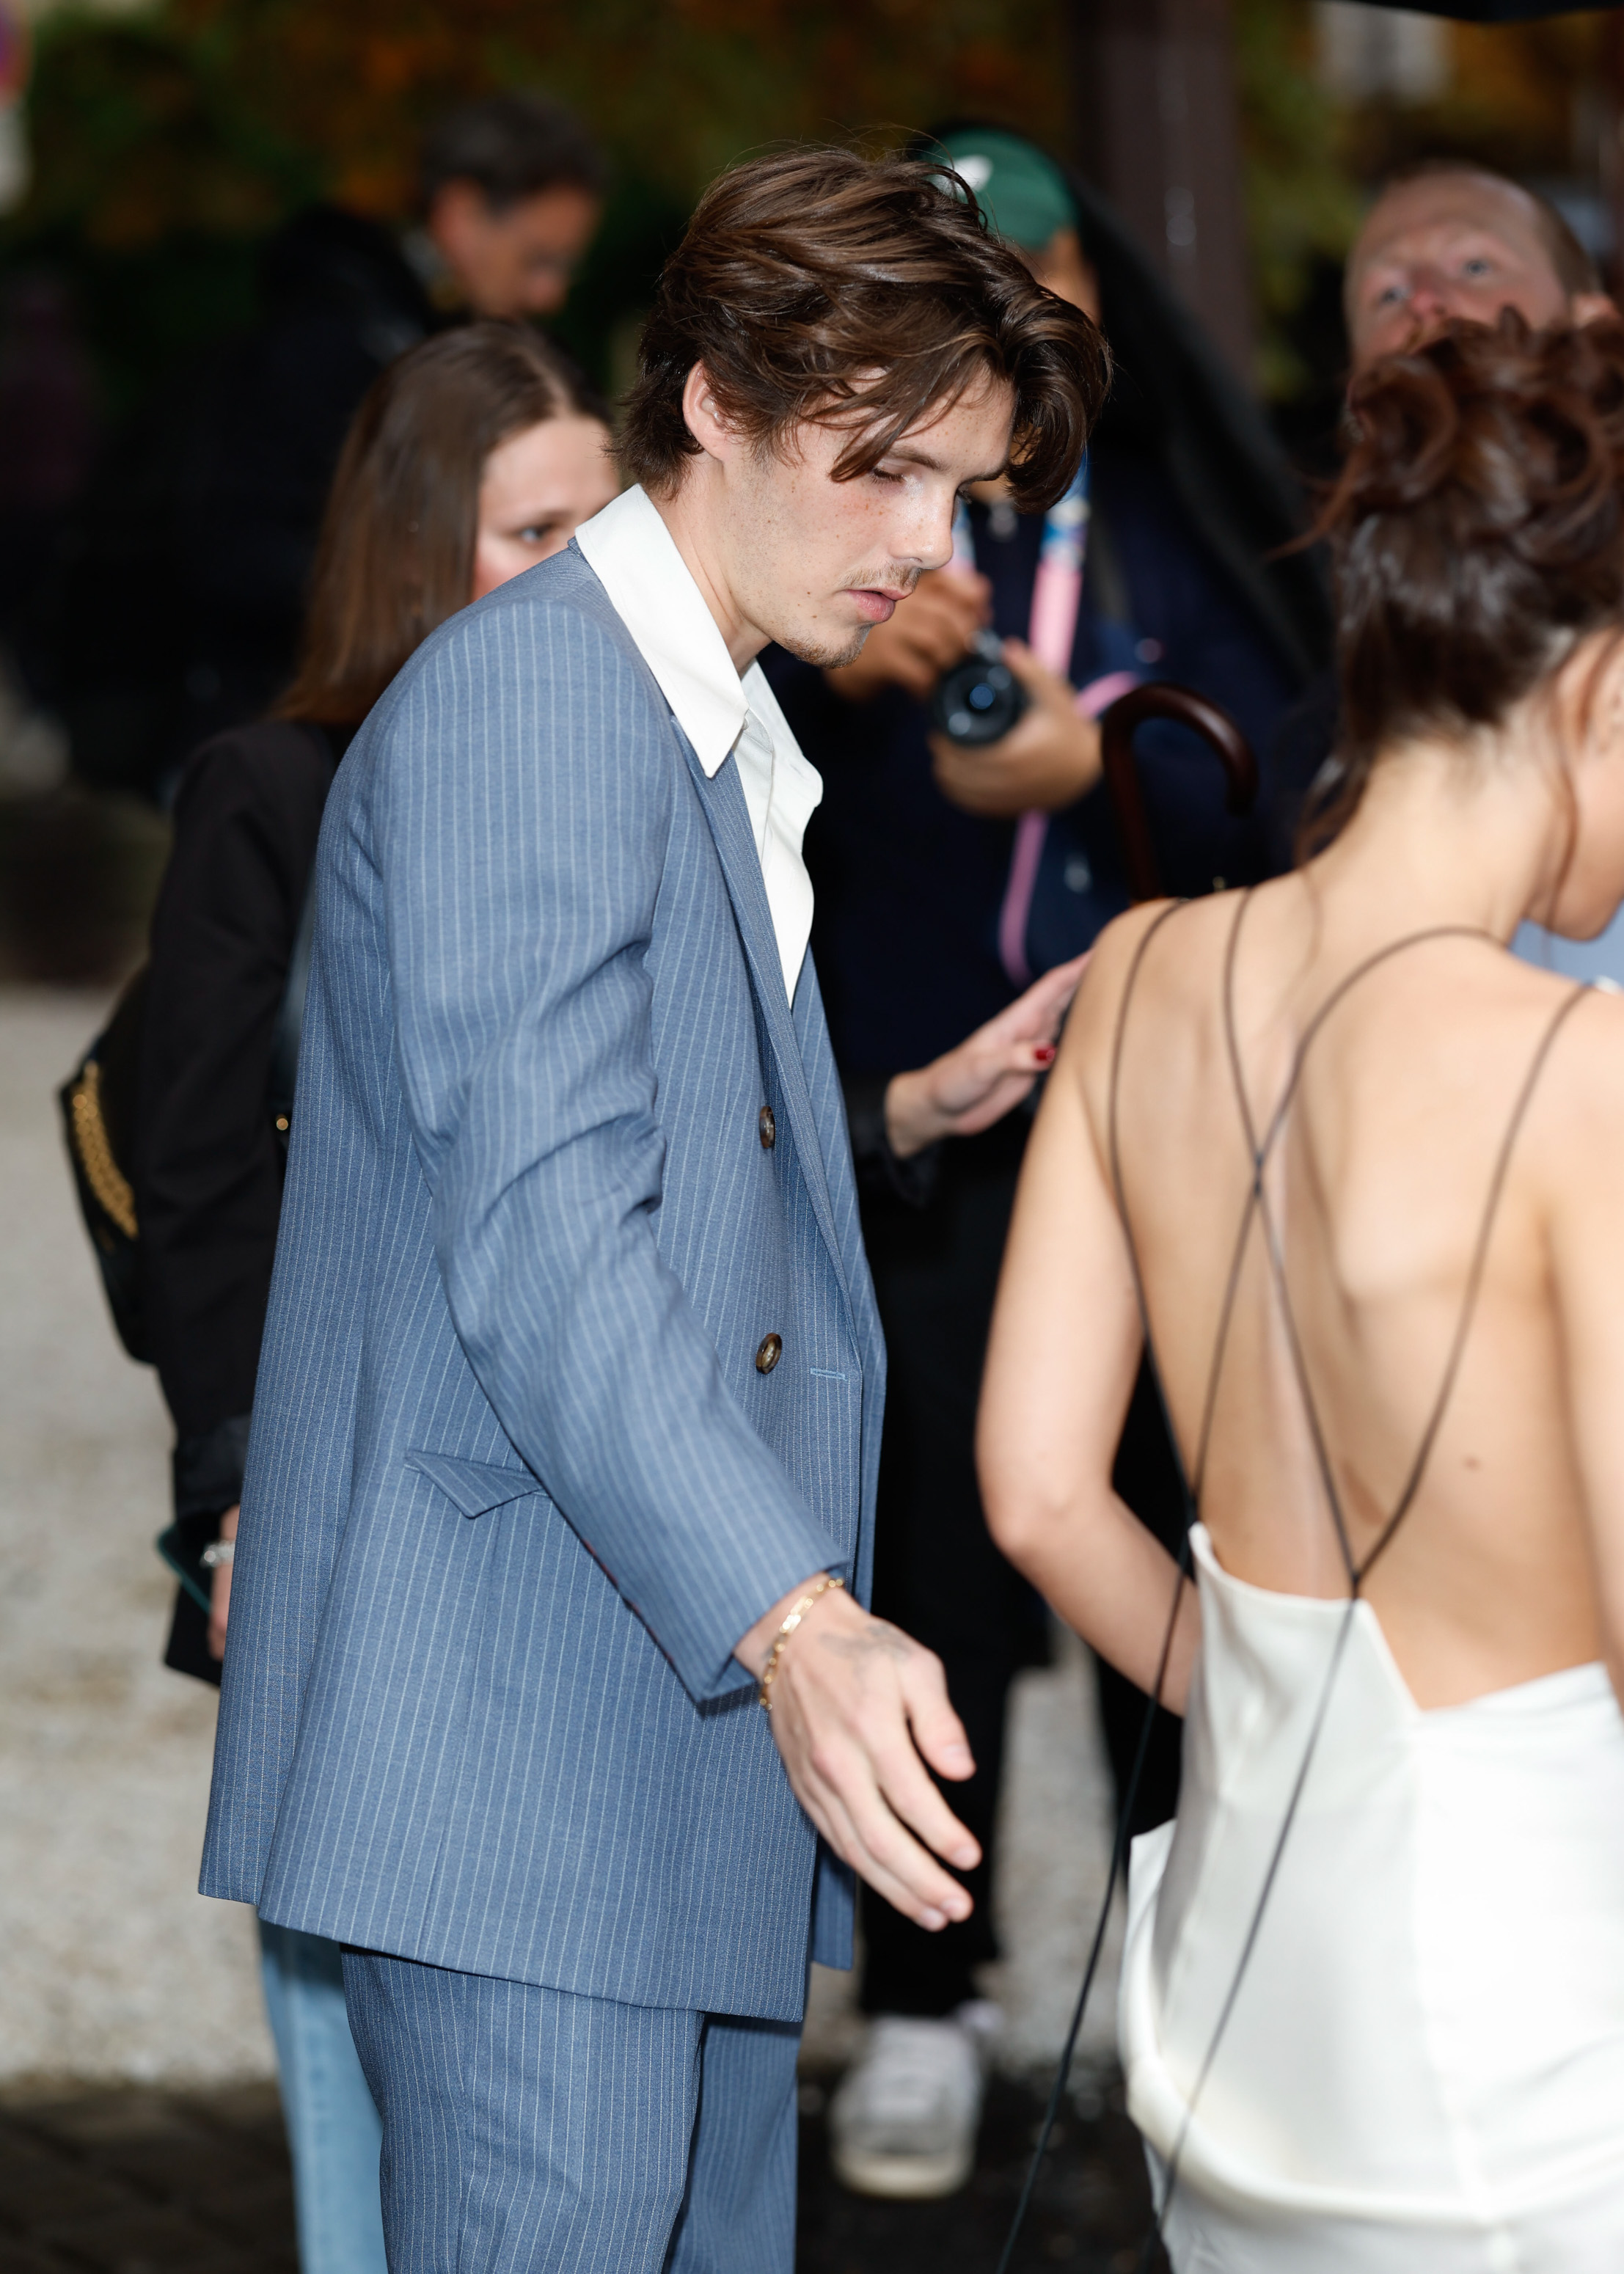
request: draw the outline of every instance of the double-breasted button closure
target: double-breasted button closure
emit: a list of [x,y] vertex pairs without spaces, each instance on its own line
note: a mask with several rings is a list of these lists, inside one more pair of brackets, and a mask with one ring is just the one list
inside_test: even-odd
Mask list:
[[758,1373],[768,1374],[776,1367],[782,1355],[783,1344],[782,1337],[777,1332],[771,1332],[763,1337],[756,1354],[755,1363]]
[[763,1149],[772,1149],[776,1141],[776,1119],[771,1105],[763,1105],[758,1115],[758,1133],[760,1142]]

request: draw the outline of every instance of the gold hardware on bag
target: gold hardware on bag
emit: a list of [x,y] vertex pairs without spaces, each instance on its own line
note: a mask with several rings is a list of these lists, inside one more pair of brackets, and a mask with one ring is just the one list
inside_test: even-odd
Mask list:
[[116,1163],[103,1122],[100,1097],[101,1067],[94,1058],[88,1060],[71,1095],[71,1109],[75,1141],[85,1176],[98,1203],[127,1239],[137,1239],[137,1219],[132,1188]]

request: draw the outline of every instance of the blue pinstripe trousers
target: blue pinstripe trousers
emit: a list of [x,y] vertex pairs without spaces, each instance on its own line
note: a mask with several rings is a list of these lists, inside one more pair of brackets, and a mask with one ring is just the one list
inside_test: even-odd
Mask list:
[[800,2025],[668,2008],[637,2007],[349,1949],[343,1960],[347,2007],[364,2071],[383,2115],[382,2199],[389,2274],[793,2274],[796,2130],[795,2066]]

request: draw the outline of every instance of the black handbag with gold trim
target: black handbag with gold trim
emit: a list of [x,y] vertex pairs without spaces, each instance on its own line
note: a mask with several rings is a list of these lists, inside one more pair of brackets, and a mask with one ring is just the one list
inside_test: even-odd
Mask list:
[[125,988],[109,1022],[59,1094],[68,1150],[80,1206],[100,1269],[114,1324],[125,1350],[134,1360],[149,1360],[142,1315],[138,1227],[133,1193],[128,1174],[146,999],[147,970],[144,965]]
[[[102,1276],[115,1328],[127,1353],[137,1361],[152,1363],[143,1318],[139,1231],[130,1172],[146,1006],[147,968],[143,966],[126,986],[110,1018],[59,1094],[68,1152],[81,1209]],[[274,1035],[266,1106],[274,1135],[285,1151],[290,1127],[300,1037],[313,932],[314,888],[310,890],[303,909]]]

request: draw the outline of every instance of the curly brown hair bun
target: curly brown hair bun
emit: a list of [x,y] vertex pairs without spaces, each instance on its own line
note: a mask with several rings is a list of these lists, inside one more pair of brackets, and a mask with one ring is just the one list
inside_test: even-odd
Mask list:
[[1349,402],[1350,440],[1343,470],[1314,532],[1331,540],[1336,566],[1342,724],[1333,795],[1309,825],[1321,844],[1352,815],[1379,750],[1423,732],[1457,734],[1500,722],[1583,636],[1624,618],[1624,322],[1535,333],[1509,308],[1493,328],[1457,322],[1425,347],[1379,361],[1354,382]]

